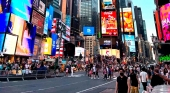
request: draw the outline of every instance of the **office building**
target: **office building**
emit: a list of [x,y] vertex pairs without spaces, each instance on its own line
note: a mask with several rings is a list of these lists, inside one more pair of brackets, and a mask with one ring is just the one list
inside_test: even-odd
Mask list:
[[120,8],[126,8],[128,5],[128,0],[119,0]]
[[86,51],[88,51],[89,54],[94,55],[96,53],[96,49],[98,49],[94,46],[97,46],[98,43],[96,41],[96,36],[84,36],[85,44],[84,46]]

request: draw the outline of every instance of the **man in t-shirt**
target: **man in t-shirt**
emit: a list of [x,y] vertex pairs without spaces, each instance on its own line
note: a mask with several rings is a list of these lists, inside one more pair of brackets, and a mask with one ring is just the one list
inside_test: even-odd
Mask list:
[[145,68],[142,68],[142,72],[140,72],[140,76],[141,82],[143,86],[144,91],[146,91],[147,82],[148,76],[146,72],[145,73]]
[[117,77],[116,85],[115,92],[116,93],[130,93],[130,82],[128,78],[124,75],[124,71],[125,73],[124,69],[120,68],[119,70],[120,76]]

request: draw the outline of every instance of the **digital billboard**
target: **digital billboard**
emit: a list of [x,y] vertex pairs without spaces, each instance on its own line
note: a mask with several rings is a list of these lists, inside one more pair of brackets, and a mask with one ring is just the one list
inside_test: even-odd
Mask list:
[[27,21],[30,21],[30,17],[32,9],[32,6],[33,0],[20,0],[18,3],[18,0],[11,0],[10,11],[12,13],[18,16]]
[[94,27],[83,27],[83,32],[84,36],[90,36],[94,35]]
[[122,39],[124,43],[124,37],[125,39],[127,46],[129,46],[130,50],[130,52],[136,52],[135,41],[135,36],[133,35],[128,35],[124,34],[124,36],[122,34]]
[[5,13],[9,12],[10,2],[10,0],[0,0],[0,13]]
[[116,58],[120,58],[120,51],[116,49],[100,49],[100,55],[109,56],[116,56]]
[[170,8],[170,3],[163,5],[160,9],[160,17],[162,25],[162,28],[164,41],[170,40],[170,10],[169,12]]
[[66,15],[66,20],[65,24],[70,27],[71,25],[71,16],[70,15]]
[[[62,38],[68,41],[70,41],[70,27],[65,24],[60,18],[58,21],[59,24],[61,24],[57,26],[60,28],[63,27],[64,31],[65,30],[62,34]],[[60,32],[60,31],[59,30],[59,32]]]
[[14,35],[18,35],[18,40],[17,42],[16,53],[14,54],[19,55],[32,56],[33,54],[34,43],[36,32],[36,26],[34,26],[26,21],[25,21],[21,18],[13,14],[11,14],[10,21],[8,27],[8,32],[14,34]]
[[33,5],[37,10],[39,7],[40,0],[33,0]]
[[51,31],[53,18],[54,9],[50,4],[49,9],[49,15],[48,19],[49,17],[48,22],[48,29],[50,29]]
[[6,34],[5,39],[3,50],[3,53],[6,54],[13,55],[15,52],[17,40],[18,36],[16,35],[14,35]]
[[44,54],[49,55],[51,55],[52,44],[52,40],[49,36],[47,39],[46,37],[46,40],[44,44]]
[[38,11],[44,15],[45,11],[45,4],[40,0]]
[[116,7],[116,0],[101,0],[101,9],[104,10],[111,9],[115,9]]
[[44,28],[43,33],[47,35],[48,33],[48,28],[49,16],[49,9],[47,7],[46,12],[46,16],[45,17]]
[[40,45],[41,43],[41,38],[37,37],[35,37],[34,48],[33,52],[33,56],[39,56],[37,55],[41,52],[38,51],[41,49],[38,49],[42,46]]
[[57,34],[56,33],[52,33],[51,35],[52,41],[52,47],[51,52],[51,56],[55,56],[56,52],[56,42],[58,38]]
[[[132,13],[131,8],[123,8],[123,15],[122,15],[122,11],[120,8],[120,12],[121,26],[121,30],[123,33],[123,24],[124,24],[124,32],[134,32],[133,20],[133,16]],[[122,20],[122,16],[123,16],[124,20]],[[124,23],[123,23],[123,22],[124,22]]]
[[0,32],[6,32],[6,29],[8,24],[10,13],[3,13],[1,14],[0,15]]
[[0,51],[2,52],[3,43],[4,43],[5,34],[0,34]]
[[39,14],[39,13],[34,10],[33,10],[32,14],[31,23],[37,26],[36,34],[37,33],[41,35],[43,35],[44,23],[44,17]]
[[101,25],[102,35],[105,36],[117,36],[118,34],[117,26],[116,11],[101,11]]
[[80,56],[81,53],[83,57],[84,55],[85,49],[81,47],[75,47],[75,56]]

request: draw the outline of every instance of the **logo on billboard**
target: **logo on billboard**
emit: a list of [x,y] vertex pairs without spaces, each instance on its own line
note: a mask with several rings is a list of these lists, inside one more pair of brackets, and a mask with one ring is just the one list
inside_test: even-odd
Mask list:
[[38,9],[39,8],[39,4],[40,0],[34,0],[33,2],[33,6]]
[[86,35],[94,35],[94,27],[83,27],[83,34]]

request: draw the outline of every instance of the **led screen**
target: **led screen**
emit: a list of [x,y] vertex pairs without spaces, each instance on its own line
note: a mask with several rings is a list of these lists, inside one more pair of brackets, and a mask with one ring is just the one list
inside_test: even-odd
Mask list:
[[[123,22],[124,24],[124,32],[134,32],[133,22],[133,18],[131,8],[123,8],[123,16],[122,13],[122,9],[120,9],[120,13],[121,25],[121,30],[123,33]],[[122,15],[124,19],[123,21],[122,19]]]
[[125,39],[127,46],[129,46],[130,50],[130,52],[136,52],[135,41],[135,36],[133,35],[128,35],[124,34],[124,36],[122,34],[122,39],[124,43],[124,37]]
[[56,52],[56,42],[58,38],[57,34],[53,33],[51,36],[52,40],[52,47],[51,52],[51,56],[55,56]]
[[46,14],[44,24],[44,28],[43,32],[44,34],[48,34],[48,27],[49,15],[49,9],[47,7],[46,12]]
[[104,10],[111,9],[115,9],[116,1],[117,0],[101,0],[102,2],[101,1],[102,5],[101,3],[102,7],[101,5],[102,8],[100,9]]
[[8,13],[4,13],[0,14],[0,32],[6,32],[6,28],[8,24],[10,14]]
[[41,42],[41,38],[37,37],[35,37],[34,47],[33,56],[38,56],[38,53],[41,53],[39,52],[41,45],[40,47]]
[[[34,43],[36,31],[36,27],[26,21],[25,21],[19,17],[13,14],[11,14],[11,16],[8,28],[10,29],[7,31],[13,34],[18,35],[18,40],[16,50],[16,55],[19,55],[32,56],[33,53]],[[18,25],[19,24],[21,25]]]
[[53,15],[54,9],[50,4],[49,9],[49,15],[48,19],[49,17],[48,22],[48,29],[52,30],[51,29],[52,27]]
[[103,11],[105,12],[101,12],[101,23],[102,35],[105,36],[117,36],[118,34],[117,27],[116,12],[117,11]]
[[0,51],[2,51],[2,49],[4,41],[5,34],[0,34]]
[[83,34],[87,36],[88,35],[90,36],[94,35],[94,27],[83,27]]
[[9,12],[10,0],[0,0],[0,13],[5,13]]
[[10,34],[6,34],[5,39],[3,50],[3,53],[6,54],[13,55],[15,52],[17,39],[17,36],[11,35]]
[[12,0],[11,3],[10,8],[10,12],[18,16],[27,21],[31,20],[30,19],[30,18],[32,7],[33,0],[18,0],[20,1],[16,0]]
[[170,3],[163,5],[160,9],[160,15],[162,26],[163,35],[164,41],[170,40],[170,10],[169,12],[170,8]]

